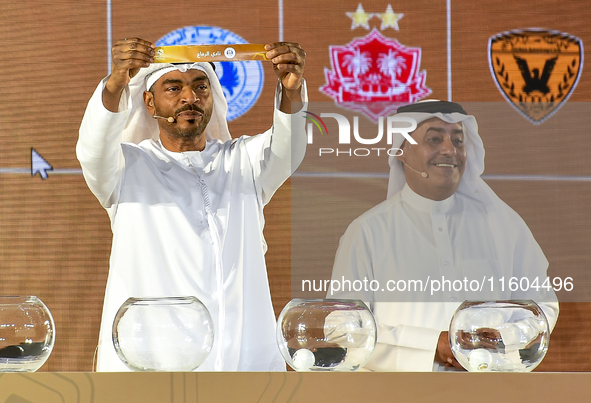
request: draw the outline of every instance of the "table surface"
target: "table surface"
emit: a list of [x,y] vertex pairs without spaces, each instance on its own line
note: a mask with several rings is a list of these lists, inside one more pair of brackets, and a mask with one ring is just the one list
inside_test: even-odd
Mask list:
[[446,400],[488,402],[561,402],[565,401],[582,402],[591,400],[591,373],[484,373],[298,373],[294,372],[278,373],[246,373],[242,372],[208,373],[201,372],[181,373],[8,373],[0,374],[0,403],[79,403],[110,403],[115,402],[136,403],[245,402],[359,402],[379,401],[406,402],[430,402]]

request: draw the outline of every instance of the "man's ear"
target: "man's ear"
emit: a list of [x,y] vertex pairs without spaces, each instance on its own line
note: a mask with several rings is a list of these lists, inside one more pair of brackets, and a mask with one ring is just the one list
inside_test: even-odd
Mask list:
[[410,147],[410,143],[405,139],[399,148],[403,151],[402,152],[400,155],[396,155],[396,158],[403,163],[405,163],[406,157],[406,153],[407,151]]
[[143,96],[144,101],[146,108],[153,117],[155,113],[154,98],[153,94],[149,91],[144,91]]

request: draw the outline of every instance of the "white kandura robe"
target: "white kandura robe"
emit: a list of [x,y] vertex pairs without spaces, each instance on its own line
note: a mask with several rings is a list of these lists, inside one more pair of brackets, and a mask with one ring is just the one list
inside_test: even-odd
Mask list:
[[[378,325],[378,342],[369,363],[363,368],[376,371],[419,371],[446,370],[433,361],[440,332],[449,330],[450,322],[457,307],[465,300],[534,299],[543,308],[552,331],[558,315],[558,306],[554,292],[510,292],[508,285],[510,277],[533,279],[538,276],[540,286],[546,277],[547,261],[524,221],[506,205],[503,213],[507,218],[502,233],[496,233],[490,223],[491,217],[482,203],[457,192],[444,201],[433,201],[420,196],[405,185],[402,191],[371,209],[352,222],[341,239],[334,264],[332,279],[341,283],[343,279],[367,281],[377,280],[384,292],[365,289],[358,292],[337,292],[329,298],[356,298],[364,300],[372,310]],[[482,291],[471,292],[455,291],[450,286],[442,293],[431,295],[431,291],[387,291],[387,283],[391,280],[420,281],[465,279],[482,282],[486,278]],[[514,244],[510,263],[500,259],[495,238],[505,238]],[[501,292],[500,278],[505,276],[505,291]]]
[[307,141],[302,113],[290,115],[277,110],[282,92],[278,87],[273,127],[263,134],[243,137],[229,141],[209,140],[204,151],[177,153],[166,150],[158,141],[145,140],[138,145],[120,141],[130,110],[129,91],[123,95],[118,114],[110,112],[102,105],[102,93],[106,78],[98,87],[90,101],[81,126],[77,152],[87,184],[110,215],[113,233],[113,243],[99,339],[98,371],[129,371],[116,354],[112,340],[113,319],[120,306],[130,297],[197,296],[210,311],[215,329],[214,348],[198,370],[249,371],[284,371],[285,364],[279,352],[275,338],[275,321],[266,271],[263,208],[277,189],[291,174],[303,158]]
[[[538,279],[538,285],[542,285],[547,277],[548,262],[528,227],[520,216],[496,195],[481,177],[484,171],[485,150],[474,116],[460,113],[431,113],[405,112],[396,115],[413,119],[417,124],[431,118],[438,118],[449,123],[461,123],[464,131],[464,144],[467,155],[466,167],[457,190],[450,198],[442,201],[433,201],[420,196],[408,187],[402,163],[393,156],[389,157],[390,170],[387,200],[374,207],[353,222],[341,239],[333,269],[333,280],[364,278],[380,280],[380,286],[385,288],[387,280],[420,280],[449,278],[461,279],[465,276],[479,281],[492,278],[494,287],[492,291],[488,279],[484,282],[482,292],[468,293],[449,292],[429,298],[429,292],[403,292],[405,302],[395,296],[396,292],[370,292],[337,293],[331,298],[360,298],[370,305],[378,324],[378,338],[376,348],[365,369],[377,371],[419,371],[446,370],[434,360],[439,332],[448,330],[453,313],[463,300],[533,299],[542,307],[552,330],[557,320],[559,309],[555,293],[544,289],[537,291],[531,288],[526,292],[508,292],[509,277]],[[396,136],[392,144],[393,149],[401,146],[404,137]],[[505,292],[501,293],[499,279],[505,275]]]

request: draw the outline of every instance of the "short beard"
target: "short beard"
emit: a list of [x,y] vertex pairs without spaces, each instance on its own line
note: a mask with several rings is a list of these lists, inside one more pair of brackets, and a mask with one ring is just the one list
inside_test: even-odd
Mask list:
[[210,119],[205,120],[205,114],[204,118],[199,125],[195,127],[191,127],[183,129],[179,129],[178,127],[174,126],[173,127],[174,123],[163,122],[163,128],[167,133],[176,138],[185,139],[191,139],[196,138],[203,134],[208,123]]
[[[204,133],[212,115],[212,110],[201,110],[201,108],[195,107],[184,107],[175,111],[174,116],[176,118],[180,112],[187,110],[196,110],[202,113],[201,122],[197,126],[181,129],[177,127],[176,122],[172,123],[165,121],[159,121],[162,129],[175,138],[184,139],[191,139],[199,137]],[[155,115],[161,115],[157,110]]]

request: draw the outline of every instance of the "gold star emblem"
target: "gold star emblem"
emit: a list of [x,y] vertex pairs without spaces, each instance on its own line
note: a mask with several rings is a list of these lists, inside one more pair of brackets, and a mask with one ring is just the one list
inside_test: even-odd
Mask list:
[[393,12],[391,5],[389,4],[387,8],[385,13],[376,14],[382,19],[382,23],[380,29],[381,30],[391,27],[397,31],[399,31],[398,21],[405,15],[401,13],[398,14]]
[[368,23],[369,19],[373,17],[373,13],[366,13],[362,6],[360,2],[357,9],[354,13],[350,12],[345,13],[352,19],[352,23],[351,30],[355,29],[357,27],[362,27],[369,30],[370,28]]

